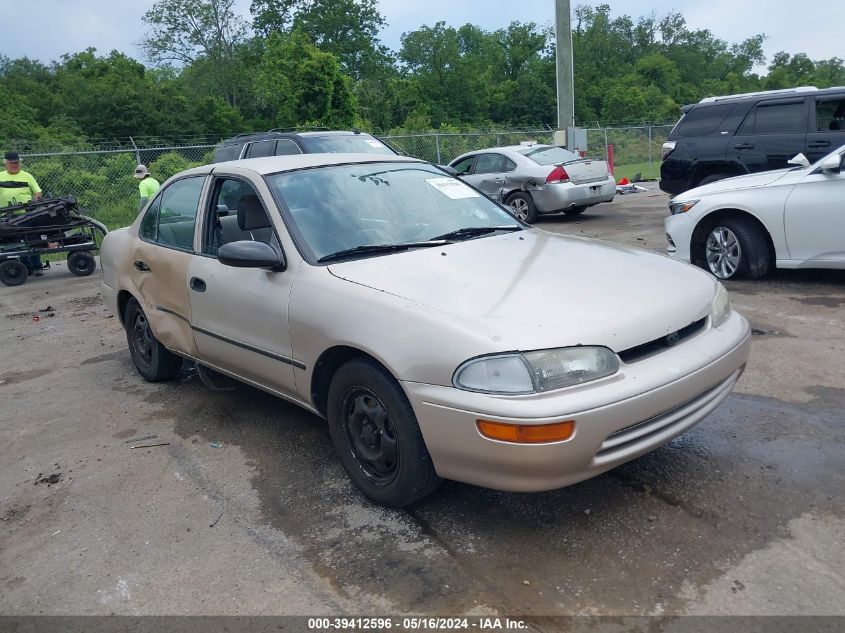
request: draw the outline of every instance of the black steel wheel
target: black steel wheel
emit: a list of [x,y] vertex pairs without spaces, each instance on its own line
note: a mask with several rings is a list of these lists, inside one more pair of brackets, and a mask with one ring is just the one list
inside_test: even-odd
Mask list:
[[330,385],[327,402],[327,414],[332,441],[347,474],[356,486],[370,499],[389,507],[402,507],[418,501],[435,490],[441,481],[435,471],[420,430],[412,407],[400,385],[381,365],[369,358],[360,358],[349,361],[338,369]]
[[96,268],[96,261],[93,255],[87,251],[77,251],[69,254],[67,261],[67,265],[70,272],[77,276],[87,276],[93,273]]
[[26,266],[20,261],[16,259],[9,259],[0,263],[0,281],[7,286],[19,286],[25,282],[29,274]]
[[129,300],[126,306],[124,322],[130,354],[137,370],[144,379],[150,382],[155,382],[170,379],[178,372],[182,364],[182,358],[166,349],[155,337],[146,315],[138,302],[134,298]]

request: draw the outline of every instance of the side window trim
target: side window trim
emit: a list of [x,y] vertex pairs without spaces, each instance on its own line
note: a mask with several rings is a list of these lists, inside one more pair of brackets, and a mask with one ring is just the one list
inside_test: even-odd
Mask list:
[[[149,239],[142,236],[139,229],[138,236],[140,240],[163,248],[191,254],[196,254],[195,247],[198,222],[198,217],[202,204],[203,198],[206,194],[208,182],[208,174],[196,174],[192,175],[187,175],[172,181],[165,187],[160,190],[149,207],[148,211],[152,209],[153,205],[157,205],[156,232],[154,239]],[[194,223],[194,228],[193,237],[190,248],[183,248],[169,244],[164,244],[159,241],[159,218],[161,202],[166,192],[175,184],[192,178],[199,178],[203,179],[203,185],[200,192]]]

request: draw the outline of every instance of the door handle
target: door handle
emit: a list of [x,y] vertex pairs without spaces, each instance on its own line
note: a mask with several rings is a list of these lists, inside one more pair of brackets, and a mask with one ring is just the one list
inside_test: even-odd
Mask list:
[[756,146],[755,145],[751,143],[741,143],[734,145],[735,149],[741,150],[746,149],[752,149]]
[[206,289],[206,284],[204,280],[200,278],[196,277],[191,277],[189,286],[195,291],[200,292],[204,292]]
[[144,262],[140,260],[137,260],[132,263],[135,269],[141,272],[148,272],[151,270],[148,265]]
[[822,148],[831,146],[829,141],[815,141],[817,142],[812,142],[808,144],[809,149],[810,148]]
[[504,178],[496,178],[495,181],[495,183],[499,184],[503,184],[505,182]]

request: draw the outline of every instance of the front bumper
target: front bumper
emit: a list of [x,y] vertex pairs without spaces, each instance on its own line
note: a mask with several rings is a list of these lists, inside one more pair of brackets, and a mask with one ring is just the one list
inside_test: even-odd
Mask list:
[[[657,448],[694,426],[716,408],[729,394],[744,369],[750,350],[750,329],[747,321],[735,312],[718,328],[710,328],[674,347],[628,365],[623,363],[615,376],[571,388],[527,396],[500,396],[467,392],[450,387],[406,382],[402,384],[410,399],[435,468],[441,477],[501,490],[520,491],[552,490],[587,479]],[[477,419],[524,424],[542,424],[574,419],[574,435],[564,442],[528,445],[502,442],[481,436],[476,425]]]
[[582,184],[564,183],[556,183],[546,184],[539,188],[531,191],[532,198],[539,213],[552,213],[562,211],[575,206],[590,206],[612,200],[616,192],[616,187],[614,179],[610,177],[603,181]]
[[692,235],[696,226],[696,220],[688,212],[667,216],[664,221],[664,227],[667,238],[667,254],[673,258],[688,262],[691,261],[691,251]]

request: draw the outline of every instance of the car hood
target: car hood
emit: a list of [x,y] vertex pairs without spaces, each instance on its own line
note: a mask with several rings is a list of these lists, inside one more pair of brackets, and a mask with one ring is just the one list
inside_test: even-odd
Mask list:
[[679,200],[689,200],[700,196],[770,185],[782,179],[789,174],[798,172],[803,170],[783,169],[733,177],[721,180],[689,190],[674,199]]
[[[533,229],[519,232],[331,265],[328,270],[336,277],[388,293],[455,316],[457,325],[490,338],[492,351],[527,350],[583,344],[603,345],[618,352],[667,335],[709,314],[716,282],[701,270],[643,250],[591,239],[568,237]],[[413,336],[413,323],[408,323],[408,336]]]

